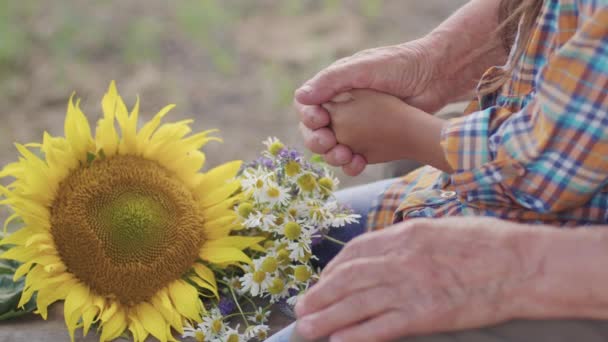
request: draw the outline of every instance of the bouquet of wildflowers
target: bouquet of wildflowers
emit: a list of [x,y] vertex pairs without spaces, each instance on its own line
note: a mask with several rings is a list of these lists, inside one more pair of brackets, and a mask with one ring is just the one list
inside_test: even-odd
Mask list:
[[[243,223],[243,228],[238,234],[248,236],[265,236],[263,248],[249,251],[253,263],[241,269],[236,269],[222,283],[226,288],[222,290],[233,298],[220,300],[218,310],[212,311],[208,321],[224,322],[222,317],[229,318],[239,314],[247,323],[246,333],[239,338],[244,341],[254,338],[261,341],[266,339],[269,327],[265,324],[270,314],[270,305],[277,303],[293,307],[299,294],[305,291],[319,276],[312,262],[315,258],[310,249],[323,238],[334,240],[326,235],[331,230],[357,221],[359,217],[338,203],[333,195],[339,181],[320,161],[309,161],[296,150],[288,148],[276,138],[270,138],[264,142],[266,149],[260,158],[246,165],[240,173],[241,187],[245,197],[235,208]],[[206,336],[217,337],[236,331],[227,326],[222,329],[214,329],[208,324],[203,323],[196,329],[190,328],[187,336]],[[252,308],[252,312],[233,312],[244,307]]]
[[112,81],[102,101],[103,116],[92,129],[77,100],[69,98],[64,137],[45,133],[41,143],[16,144],[20,160],[0,169],[0,203],[12,212],[3,228],[12,227],[10,234],[0,239],[0,282],[13,292],[0,297],[0,321],[33,310],[46,320],[49,306],[58,301],[64,301],[64,318],[71,340],[80,327],[84,335],[94,328],[102,342],[121,337],[143,342],[150,336],[160,341],[172,341],[181,336],[199,341],[264,341],[270,329],[266,323],[273,305],[294,305],[298,294],[307,289],[317,278],[311,246],[326,236],[329,230],[355,221],[359,218],[337,203],[333,194],[339,181],[321,164],[308,161],[298,152],[288,148],[275,138],[269,139],[261,158],[249,164],[233,161],[202,171],[206,159],[202,149],[209,142],[220,141],[213,130],[191,133],[191,120],[162,123],[173,105],[161,109],[151,120],[139,125],[139,100],[129,111]]

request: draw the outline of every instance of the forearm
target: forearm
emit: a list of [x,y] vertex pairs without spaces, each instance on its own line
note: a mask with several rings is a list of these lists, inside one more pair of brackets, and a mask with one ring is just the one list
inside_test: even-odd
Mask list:
[[503,47],[501,41],[495,38],[494,33],[499,24],[498,19],[498,11],[500,0],[472,0],[460,9],[425,37],[421,41],[434,63],[438,69],[436,75],[437,80],[443,82],[448,92],[446,96],[451,102],[471,96],[482,74],[491,66],[505,64],[508,54]]
[[392,125],[393,129],[398,130],[394,135],[398,137],[398,141],[394,144],[399,154],[395,159],[407,159],[414,160],[420,163],[431,166],[448,173],[454,172],[446,160],[441,143],[441,134],[446,121],[413,107],[402,107],[399,119],[403,122],[398,125]]
[[566,229],[531,227],[529,234],[523,237],[528,242],[521,242],[525,247],[521,252],[526,256],[523,260],[530,265],[513,294],[513,302],[518,303],[514,311],[514,318],[543,319],[556,318],[593,319],[608,320],[608,226],[591,228]]

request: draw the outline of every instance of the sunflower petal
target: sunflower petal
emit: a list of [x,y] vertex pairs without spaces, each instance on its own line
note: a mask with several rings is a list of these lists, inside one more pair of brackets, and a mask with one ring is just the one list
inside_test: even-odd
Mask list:
[[212,292],[216,298],[219,298],[219,294],[217,288],[213,286],[212,286],[207,282],[201,279],[197,276],[194,275],[189,278],[193,282],[200,287],[208,290]]
[[196,289],[182,280],[178,280],[169,285],[169,293],[170,297],[173,302],[176,309],[181,315],[191,320],[199,320],[201,315],[201,307],[200,300],[198,298],[198,293]]
[[167,323],[163,317],[152,305],[147,302],[141,302],[137,307],[137,317],[142,323],[144,327],[150,334],[158,339],[158,340],[166,342],[166,327]]
[[[3,231],[4,235],[7,235],[8,229],[9,224],[13,221],[19,218],[19,215],[15,213],[16,214],[13,214],[6,219],[3,226]],[[0,245],[5,243],[1,242],[5,239],[0,239]]]
[[248,248],[257,244],[266,239],[263,237],[258,237],[236,236],[229,236],[220,239],[206,242],[204,246],[206,248],[231,247],[237,248],[241,250]]
[[250,258],[244,253],[240,249],[228,247],[213,247],[209,248],[203,247],[199,256],[204,260],[216,264],[222,264],[243,262],[244,263],[251,264],[252,262]]
[[222,185],[222,186],[216,189],[206,193],[205,195],[200,197],[199,201],[204,208],[210,207],[221,202],[229,197],[233,194],[239,189],[241,185],[240,181],[236,180]]
[[172,104],[166,106],[162,109],[155,115],[153,119],[146,123],[138,133],[137,135],[138,151],[139,154],[142,154],[144,149],[149,142],[150,138],[154,132],[160,124],[163,117],[171,110],[176,106]]
[[166,320],[174,329],[180,333],[183,333],[183,327],[182,320],[180,315],[173,307],[166,289],[163,289],[156,294],[152,299],[152,303],[156,310],[160,312]]
[[210,170],[206,173],[204,175],[196,191],[200,194],[204,194],[209,189],[215,188],[219,184],[223,184],[236,176],[242,165],[242,161],[237,160],[223,164]]
[[99,308],[97,306],[91,305],[91,306],[87,308],[84,312],[82,316],[83,326],[83,336],[86,336],[91,326],[99,312]]
[[126,316],[125,312],[121,309],[119,309],[107,320],[102,323],[102,332],[100,337],[100,341],[110,341],[115,339],[121,335],[123,331],[127,328],[127,323]]
[[67,328],[70,335],[71,340],[74,341],[74,332],[77,327],[78,321],[81,315],[80,311],[81,309],[89,299],[89,289],[85,286],[77,283],[73,285],[69,293],[66,298],[64,306],[64,316]]
[[133,336],[133,341],[145,341],[149,334],[138,317],[135,310],[131,310],[128,314],[129,328]]

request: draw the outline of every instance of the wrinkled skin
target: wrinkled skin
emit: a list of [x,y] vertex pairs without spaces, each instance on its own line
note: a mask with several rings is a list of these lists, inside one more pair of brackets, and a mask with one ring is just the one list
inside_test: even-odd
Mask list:
[[352,241],[323,271],[320,282],[310,289],[298,302],[296,310],[299,319],[297,329],[302,336],[312,339],[331,335],[331,341],[386,341],[399,337],[442,331],[452,331],[489,325],[511,319],[521,303],[520,285],[539,272],[532,259],[524,262],[522,253],[530,227],[487,218],[472,217],[407,221],[384,230],[366,234]]
[[427,46],[420,41],[414,41],[399,45],[376,48],[362,51],[352,56],[339,60],[320,72],[296,91],[294,105],[301,121],[300,128],[307,148],[316,153],[323,154],[327,162],[336,166],[342,166],[346,173],[353,176],[361,173],[367,162],[361,155],[353,155],[351,147],[338,143],[330,127],[330,115],[321,105],[332,100],[339,93],[352,89],[371,89],[393,95],[426,112],[436,112],[450,100],[448,84],[441,76],[439,64],[434,61]]

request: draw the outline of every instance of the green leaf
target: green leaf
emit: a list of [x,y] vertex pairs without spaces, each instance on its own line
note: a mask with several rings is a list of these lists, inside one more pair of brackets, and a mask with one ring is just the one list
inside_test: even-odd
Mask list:
[[[10,260],[0,259],[0,321],[15,318],[26,314],[36,309],[35,296],[21,309],[17,308],[24,286],[24,278],[23,278],[16,282],[13,281],[13,275],[20,263]],[[12,246],[0,246],[0,253],[1,253],[7,250]]]

